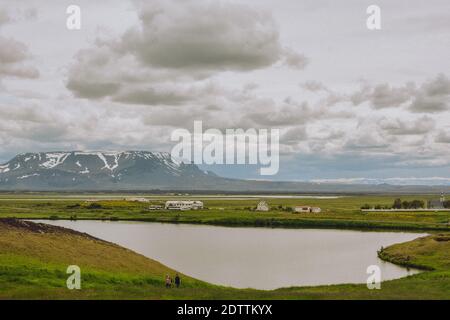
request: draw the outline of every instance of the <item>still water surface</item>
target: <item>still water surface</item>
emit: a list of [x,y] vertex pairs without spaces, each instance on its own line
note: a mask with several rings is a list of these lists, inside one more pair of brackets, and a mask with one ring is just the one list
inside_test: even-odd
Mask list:
[[74,229],[117,244],[149,257],[183,273],[208,282],[239,288],[273,289],[282,287],[319,285],[349,283],[366,283],[367,275],[366,270],[369,265],[379,265],[383,280],[394,279],[417,273],[417,270],[409,270],[381,260],[377,256],[377,250],[392,244],[412,240],[426,234],[391,232],[367,232],[343,230],[301,229],[234,228],[197,225],[184,225],[138,222],[65,221],[39,221],[41,222]]

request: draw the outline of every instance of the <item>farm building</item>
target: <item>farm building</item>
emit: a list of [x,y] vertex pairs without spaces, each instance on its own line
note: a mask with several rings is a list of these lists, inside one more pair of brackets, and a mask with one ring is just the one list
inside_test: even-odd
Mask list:
[[259,202],[257,206],[256,211],[268,212],[270,210],[269,206],[266,201],[263,201]]
[[194,210],[203,209],[204,206],[202,201],[167,201],[165,204],[165,209],[170,210],[182,210],[180,211]]
[[303,206],[297,206],[295,207],[294,208],[294,212],[299,213],[319,213],[321,212],[321,208],[317,207]]

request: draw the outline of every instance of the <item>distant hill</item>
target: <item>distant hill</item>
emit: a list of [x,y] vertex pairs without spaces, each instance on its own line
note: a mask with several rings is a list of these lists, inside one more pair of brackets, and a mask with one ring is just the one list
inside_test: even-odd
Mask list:
[[19,154],[8,162],[0,166],[0,191],[123,191],[180,190],[193,191],[197,190],[235,192],[263,192],[330,193],[390,192],[407,193],[419,193],[428,192],[432,193],[449,192],[450,187],[404,186],[395,186],[386,184],[374,185],[360,185],[329,183],[289,182],[260,181],[231,179],[220,177],[209,171],[203,171],[193,164],[180,163],[173,160],[169,153],[150,152],[144,151],[96,152],[73,151],[69,152],[48,152]]

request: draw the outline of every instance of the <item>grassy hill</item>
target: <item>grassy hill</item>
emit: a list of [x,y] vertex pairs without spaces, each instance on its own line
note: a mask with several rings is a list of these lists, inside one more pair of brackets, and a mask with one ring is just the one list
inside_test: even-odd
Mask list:
[[[450,299],[450,235],[436,235],[389,247],[381,253],[382,258],[401,264],[420,267],[429,271],[403,279],[384,282],[381,290],[368,290],[365,285],[343,285],[280,289],[272,291],[250,290],[242,290],[212,285],[181,274],[183,286],[179,289],[163,287],[165,274],[175,275],[175,271],[157,262],[129,250],[82,233],[63,228],[12,219],[0,219],[0,299],[408,299]],[[82,290],[67,290],[66,285],[68,265],[77,265],[81,268]]]

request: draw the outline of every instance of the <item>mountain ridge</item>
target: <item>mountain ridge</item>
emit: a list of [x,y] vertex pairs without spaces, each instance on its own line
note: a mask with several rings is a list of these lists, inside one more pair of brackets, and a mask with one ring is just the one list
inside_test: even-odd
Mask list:
[[0,165],[0,191],[126,191],[177,190],[194,191],[199,190],[233,192],[266,192],[327,193],[431,193],[450,192],[450,186],[400,186],[385,184],[376,185],[362,184],[346,184],[314,182],[265,181],[259,180],[234,179],[221,177],[210,171],[201,170],[197,165],[175,161],[169,153],[163,152],[141,151],[55,151],[51,152],[23,153],[17,155],[5,164]]
[[19,154],[5,164],[0,165],[0,189],[27,189],[31,190],[38,189],[48,190],[69,189],[116,189],[119,185],[125,189],[134,188],[146,188],[175,187],[178,179],[181,184],[188,178],[198,180],[203,184],[216,177],[213,173],[206,171],[201,171],[197,166],[174,161],[169,153],[144,151],[56,151],[54,152],[24,153]]

